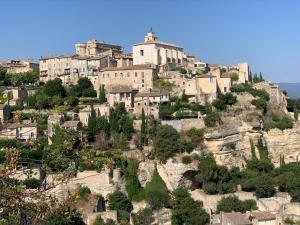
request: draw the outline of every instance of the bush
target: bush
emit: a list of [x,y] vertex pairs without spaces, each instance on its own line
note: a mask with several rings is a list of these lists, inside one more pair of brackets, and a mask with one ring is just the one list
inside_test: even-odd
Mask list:
[[220,117],[218,113],[214,111],[213,111],[209,113],[204,117],[204,120],[205,126],[210,127],[215,127],[218,123],[220,121]]
[[263,119],[264,121],[264,129],[268,131],[269,130],[275,128],[277,128],[281,130],[293,128],[293,120],[289,117],[283,112],[275,110],[271,110],[267,112]]
[[192,157],[190,156],[183,156],[182,159],[182,163],[185,164],[190,164],[192,161]]
[[261,198],[267,198],[272,197],[275,193],[275,185],[273,179],[269,176],[267,175],[263,175],[259,177],[255,180],[255,193],[256,197]]
[[239,75],[236,73],[232,73],[230,76],[230,77],[232,80],[233,81],[238,81],[239,79]]
[[171,203],[171,210],[172,214],[171,219],[172,225],[183,225],[181,224],[190,225],[204,225],[209,223],[209,216],[205,211],[203,208],[203,204],[199,201],[195,201],[190,195],[187,190],[183,188],[178,188],[180,189],[176,189],[173,193],[173,197]]
[[23,181],[24,186],[25,185],[27,189],[35,189],[40,187],[41,185],[41,183],[39,179],[33,178],[29,178]]
[[186,135],[190,138],[192,143],[194,144],[198,144],[199,143],[203,140],[204,134],[204,130],[202,129],[198,129],[194,127],[190,129],[186,132]]
[[267,101],[263,98],[259,98],[257,99],[253,99],[251,102],[251,104],[255,106],[255,107],[264,111],[265,113],[267,109]]
[[217,213],[224,212],[232,212],[232,211],[236,212],[240,212],[244,213],[247,211],[249,211],[257,209],[257,206],[255,200],[249,200],[243,201],[239,200],[237,196],[231,196],[227,197],[224,197],[218,202],[217,207]]
[[179,141],[178,141],[180,137],[177,131],[172,127],[168,125],[163,125],[158,128],[155,136],[154,141],[155,154],[156,158],[163,162],[166,162],[166,160],[174,156],[176,153],[180,151]]
[[85,200],[90,196],[91,192],[91,191],[88,187],[82,186],[78,188],[77,193],[78,194],[80,198]]
[[133,224],[136,225],[148,225],[152,224],[155,220],[153,216],[153,213],[151,209],[150,208],[147,208],[140,210],[136,213],[133,213],[132,216]]
[[235,84],[231,86],[231,92],[242,93],[240,92],[245,92],[246,90],[245,86],[242,84]]
[[132,208],[132,206],[130,202],[126,196],[126,195],[121,192],[117,191],[113,193],[108,195],[108,206],[110,210],[122,210],[130,212]]

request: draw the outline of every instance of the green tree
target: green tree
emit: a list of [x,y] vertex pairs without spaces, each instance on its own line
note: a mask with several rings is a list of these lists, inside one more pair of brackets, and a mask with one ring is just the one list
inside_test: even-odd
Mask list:
[[42,88],[42,91],[45,95],[53,97],[54,96],[58,96],[65,97],[66,95],[66,91],[62,83],[61,79],[57,78],[50,80],[47,82],[45,84]]
[[204,211],[202,202],[193,200],[187,190],[183,188],[178,188],[180,189],[176,189],[173,193],[173,196],[171,202],[171,210],[172,214],[171,219],[172,225],[183,225],[181,224],[190,225],[204,225],[209,223],[209,215]]
[[137,161],[133,159],[129,159],[128,162],[128,164],[125,171],[126,181],[126,185],[125,185],[128,196],[129,199],[135,201],[139,201],[143,199],[144,197],[144,191],[138,179],[138,174],[137,176],[138,171],[138,167],[139,165]]
[[[55,126],[54,134],[51,138],[52,144],[48,146],[47,150],[45,152],[45,161],[48,167],[54,171],[64,171],[68,169],[75,162],[75,170],[78,163],[78,160],[80,152],[80,142],[78,133],[72,130],[66,130]],[[73,172],[75,171],[70,171]]]
[[230,77],[232,80],[233,81],[238,81],[239,79],[239,75],[236,73],[232,73],[230,76]]
[[153,213],[151,209],[150,208],[140,209],[137,213],[133,213],[132,215],[133,223],[135,225],[152,225],[155,220],[153,216]]
[[273,180],[269,175],[265,175],[265,174],[257,178],[255,182],[255,195],[259,198],[267,198],[272,197],[275,193],[275,185]]
[[293,110],[294,114],[294,118],[297,122],[298,120],[298,109],[296,105],[295,105]]
[[147,183],[146,182],[145,191],[145,198],[147,202],[148,202],[152,209],[159,209],[165,207],[169,205],[169,200],[170,198],[167,187],[165,183],[160,176],[156,168],[155,169],[151,179],[152,180]]
[[106,102],[107,101],[105,91],[104,85],[101,85],[100,87],[99,94],[99,98],[100,104],[102,104]]
[[232,212],[232,211],[236,212],[240,212],[244,213],[247,211],[251,211],[257,209],[257,206],[255,200],[249,200],[243,201],[239,200],[237,196],[233,195],[233,196],[224,197],[218,202],[217,207],[217,213],[224,212]]
[[210,112],[204,117],[204,120],[205,126],[209,127],[213,127],[217,125],[220,120],[220,116],[219,116],[218,112],[214,111]]
[[119,191],[117,191],[108,195],[108,208],[111,210],[122,210],[130,212],[132,210],[132,206],[131,203],[126,196],[126,195]]
[[143,146],[147,144],[147,139],[146,141],[147,137],[146,124],[146,119],[144,109],[142,109],[141,122],[141,135],[140,139],[141,138],[140,142],[141,146]]
[[178,141],[180,137],[177,131],[172,127],[168,125],[163,125],[158,128],[155,136],[154,141],[155,154],[156,158],[165,163],[167,159],[170,158],[180,151],[179,142],[180,141]]
[[200,144],[198,143],[202,142],[204,135],[204,130],[202,129],[198,129],[194,127],[190,129],[186,132],[186,135],[190,138],[192,143],[195,145]]
[[251,84],[253,81],[252,72],[250,70],[248,79]]

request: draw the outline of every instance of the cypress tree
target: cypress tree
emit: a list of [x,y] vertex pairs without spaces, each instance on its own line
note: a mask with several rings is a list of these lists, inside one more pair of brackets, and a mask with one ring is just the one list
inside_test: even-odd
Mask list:
[[146,127],[145,118],[145,114],[144,109],[142,109],[141,122],[141,138],[140,143],[141,141],[141,146],[144,146],[146,141],[145,142],[146,136]]
[[252,72],[250,71],[248,80],[249,80],[250,83],[254,82],[253,81]]
[[115,132],[119,132],[119,128],[118,117],[116,110],[115,111],[112,107],[110,110],[109,118],[110,128],[111,134]]
[[102,104],[106,102],[106,98],[104,85],[101,85],[100,87],[99,94],[99,98],[100,104]]
[[88,128],[87,126],[88,134],[88,138],[91,142],[92,141],[96,133],[96,113],[94,109],[93,105],[91,105],[91,113],[88,119]]
[[262,81],[264,81],[263,77],[261,72],[260,71],[259,79],[260,83]]
[[293,110],[294,114],[294,118],[297,122],[298,120],[298,109],[296,105],[294,105],[294,109]]

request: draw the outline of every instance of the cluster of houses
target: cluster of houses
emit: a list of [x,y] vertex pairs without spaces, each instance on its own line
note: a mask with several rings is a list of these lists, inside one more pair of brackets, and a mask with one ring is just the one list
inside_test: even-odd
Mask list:
[[[90,80],[98,94],[101,87],[105,87],[107,103],[100,105],[94,105],[97,115],[108,116],[109,110],[115,103],[123,103],[127,112],[139,116],[144,111],[147,115],[151,115],[157,118],[159,114],[159,105],[169,102],[169,92],[157,88],[157,81],[167,82],[172,88],[172,94],[177,95],[185,93],[191,102],[203,103],[214,100],[218,93],[229,93],[233,82],[244,83],[248,80],[249,72],[249,67],[247,63],[241,63],[236,66],[225,66],[217,64],[208,64],[198,59],[192,54],[186,54],[181,46],[171,43],[160,41],[152,30],[144,37],[144,41],[133,45],[131,54],[126,54],[121,46],[93,40],[75,44],[76,54],[69,55],[42,56],[38,64],[29,60],[4,62],[0,63],[10,74],[32,71],[39,71],[39,82],[45,82],[57,78],[61,79],[63,84],[67,86],[76,85],[80,78],[85,77]],[[6,122],[8,109],[5,105],[1,105],[0,110],[1,129],[0,137],[13,137],[21,140],[37,137],[36,133],[25,135],[21,131],[33,126],[32,123],[8,126]],[[14,105],[22,104],[27,95],[32,95],[31,90],[27,87],[15,87],[11,88],[5,87],[2,93],[7,93],[7,102],[1,104]],[[91,113],[91,107],[86,105],[80,111],[74,121],[80,121],[83,126],[87,124],[88,117]],[[72,129],[78,128],[78,124],[59,120],[58,124],[64,127]],[[236,74],[238,79],[232,80],[232,74]]]

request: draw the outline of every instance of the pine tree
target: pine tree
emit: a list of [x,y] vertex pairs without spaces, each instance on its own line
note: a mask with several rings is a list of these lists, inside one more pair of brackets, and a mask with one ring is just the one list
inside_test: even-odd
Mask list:
[[260,82],[264,81],[261,71],[259,75],[259,80]]
[[252,72],[250,71],[248,79],[251,84],[253,81]]
[[298,109],[296,105],[294,105],[294,109],[293,110],[294,114],[294,118],[297,122],[298,120]]
[[93,105],[91,105],[91,113],[88,119],[88,128],[87,126],[88,134],[88,138],[91,142],[93,140],[95,135],[97,131],[96,130],[96,113],[94,109]]
[[146,141],[146,125],[145,121],[146,122],[144,109],[142,109],[141,122],[141,138],[140,143],[141,141],[141,146],[144,146]]
[[102,104],[106,102],[106,97],[104,85],[101,85],[100,87],[99,94],[99,98],[100,104]]

